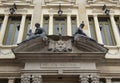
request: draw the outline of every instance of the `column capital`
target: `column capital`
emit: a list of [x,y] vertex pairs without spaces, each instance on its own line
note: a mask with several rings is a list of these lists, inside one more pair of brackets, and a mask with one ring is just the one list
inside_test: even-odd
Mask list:
[[22,16],[26,16],[28,14],[22,14]]
[[9,80],[14,80],[16,78],[14,77],[8,77]]
[[110,17],[115,15],[113,14],[109,14]]
[[49,16],[53,16],[55,14],[49,14]]
[[71,16],[71,14],[67,14],[67,16]]
[[94,17],[97,17],[99,15],[97,14],[93,14]]
[[9,16],[9,14],[4,14],[5,16]]
[[105,79],[112,79],[112,77],[105,77]]

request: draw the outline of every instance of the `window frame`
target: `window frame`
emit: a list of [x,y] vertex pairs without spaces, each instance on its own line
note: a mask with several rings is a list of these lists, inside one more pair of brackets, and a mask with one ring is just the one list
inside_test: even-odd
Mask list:
[[[17,19],[18,20],[11,20],[15,18],[15,19],[18,17],[14,16],[16,17],[12,16],[11,17],[10,16],[7,24],[7,27],[5,33],[4,40],[3,41],[3,45],[16,45],[17,44],[14,44],[15,33],[17,28],[17,24],[19,24],[20,26],[22,16],[19,16],[20,20]],[[14,24],[14,27],[11,29],[13,29],[11,39],[10,37],[10,41],[9,44],[7,44],[7,39],[9,32],[8,34],[10,27],[11,24]],[[19,36],[19,33],[18,34]],[[17,43],[17,42],[16,41],[16,43]]]
[[[98,19],[99,24],[99,28],[101,24],[102,24],[104,28],[103,27],[104,31],[105,37],[104,35],[105,39],[105,44],[104,42],[105,45],[115,46],[116,44],[115,38],[113,33],[113,29],[111,28],[113,28],[111,24],[110,19],[108,17],[104,17],[105,20],[106,19],[108,20],[106,21],[99,21]],[[111,40],[112,44],[112,45],[110,43],[107,35],[109,34],[107,34],[106,25],[110,26],[109,27],[110,34],[111,38],[112,42]],[[99,18],[103,18],[103,17],[98,17]],[[103,37],[102,37],[102,41],[103,41]],[[102,35],[102,33],[101,33],[101,37]],[[101,32],[101,29],[100,31]]]
[[[58,26],[62,26],[63,23],[65,27],[64,26],[65,30],[64,28],[64,33],[63,35],[61,30],[61,35],[64,36],[68,35],[67,34],[67,18],[65,17],[54,17],[53,26],[53,35],[60,35],[59,34],[60,31],[58,31],[58,34],[56,34],[55,30],[55,26],[57,22],[58,24]],[[58,20],[56,22],[56,19],[64,19],[64,21]]]

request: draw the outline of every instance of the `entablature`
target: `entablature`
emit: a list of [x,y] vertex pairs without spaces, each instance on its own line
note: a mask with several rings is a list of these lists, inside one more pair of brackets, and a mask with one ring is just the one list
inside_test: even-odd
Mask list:
[[33,3],[33,0],[0,0],[0,3]]

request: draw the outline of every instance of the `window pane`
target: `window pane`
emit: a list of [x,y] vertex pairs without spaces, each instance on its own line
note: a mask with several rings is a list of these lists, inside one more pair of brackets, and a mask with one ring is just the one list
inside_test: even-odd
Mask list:
[[19,31],[18,27],[20,27],[19,24],[20,26],[19,22],[15,27],[16,28],[15,31],[13,44],[16,44],[17,42]]
[[92,24],[89,25],[90,27],[91,38],[95,39],[96,41],[96,37],[94,28]]
[[64,17],[55,17],[54,20],[54,24],[53,22],[54,26],[54,30],[53,28],[54,31],[54,35],[59,35],[60,34],[64,36],[66,35],[66,18]]
[[7,28],[9,28],[7,37],[6,44],[9,45],[10,45],[12,33],[13,33],[14,25],[15,24],[9,24],[11,25]]
[[71,24],[72,28],[72,35],[74,35],[76,33],[77,29],[76,17],[72,17],[71,19],[72,25]]
[[59,24],[57,23],[55,23],[54,34],[55,35],[59,35]]
[[5,16],[0,16],[0,31],[2,26],[2,25],[4,17]]
[[46,34],[48,34],[49,22],[49,17],[48,16],[44,16],[43,25],[43,29],[44,29]]
[[65,27],[65,23],[61,23],[61,29],[60,27],[61,31],[61,33],[64,37],[65,35],[65,31],[66,33]]
[[27,16],[25,23],[24,32],[23,37],[23,41],[29,38],[29,36],[27,35],[29,32],[31,24],[31,16]]
[[43,27],[45,31],[46,34],[48,34],[48,26],[49,28],[48,23],[44,23]]
[[30,22],[27,27],[26,39],[30,38],[29,37],[27,34],[29,33],[30,27]]
[[120,36],[120,21],[119,17],[115,17],[115,19],[117,26],[119,34]]
[[109,45],[113,45],[112,34],[109,32],[111,32],[109,27],[111,27],[107,24],[105,25],[107,34],[106,34],[108,38]]
[[2,24],[1,22],[0,25],[0,29],[1,31]]
[[107,44],[105,37],[105,36],[104,30],[105,32],[104,28],[105,29],[103,25],[101,23],[100,25],[100,29],[102,37],[102,40],[104,44]]

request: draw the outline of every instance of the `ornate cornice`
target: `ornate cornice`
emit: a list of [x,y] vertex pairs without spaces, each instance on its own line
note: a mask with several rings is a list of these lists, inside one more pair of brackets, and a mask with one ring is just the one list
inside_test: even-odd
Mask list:
[[[14,48],[13,51],[17,58],[18,59],[27,60],[31,61],[29,60],[49,61],[49,60],[54,61],[58,61],[63,60],[68,61],[72,60],[73,61],[86,60],[90,59],[88,60],[98,60],[103,59],[105,54],[106,54],[107,50],[106,48],[99,44],[95,41],[90,38],[82,36],[73,41],[73,38],[68,36],[62,36],[59,40],[59,36],[54,36],[54,35],[52,36],[48,36],[48,40],[46,41],[43,40],[43,38],[39,37],[32,39],[28,41],[23,42],[18,45],[18,47]],[[66,44],[63,44],[64,43]]]

